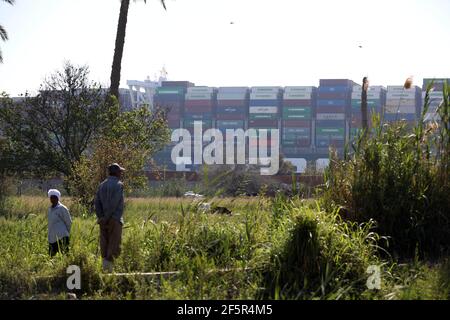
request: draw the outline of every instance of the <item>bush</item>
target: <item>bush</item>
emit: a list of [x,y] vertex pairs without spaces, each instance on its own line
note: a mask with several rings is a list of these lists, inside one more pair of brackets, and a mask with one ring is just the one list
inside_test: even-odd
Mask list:
[[391,243],[386,248],[392,253],[401,257],[412,258],[418,249],[420,256],[438,256],[444,251],[448,251],[450,243],[450,153],[450,141],[449,116],[450,112],[449,91],[445,85],[444,101],[438,109],[442,122],[424,124],[423,119],[429,105],[429,96],[430,88],[428,88],[422,120],[412,130],[403,122],[380,126],[379,117],[374,116],[374,132],[365,139],[361,136],[354,146],[354,153],[342,161],[332,152],[330,166],[326,173],[326,190],[324,198],[327,209],[339,206],[344,217],[358,222],[363,222],[372,219],[376,220],[379,234],[392,237]]
[[287,212],[279,221],[273,234],[278,235],[279,239],[274,239],[274,246],[271,253],[271,258],[265,274],[263,298],[276,299],[311,299],[316,298],[329,299],[352,298],[358,296],[366,289],[367,276],[366,272],[368,265],[377,264],[378,259],[375,254],[378,236],[370,231],[372,223],[361,225],[342,221],[337,213],[331,214],[310,209],[293,200],[286,208]]

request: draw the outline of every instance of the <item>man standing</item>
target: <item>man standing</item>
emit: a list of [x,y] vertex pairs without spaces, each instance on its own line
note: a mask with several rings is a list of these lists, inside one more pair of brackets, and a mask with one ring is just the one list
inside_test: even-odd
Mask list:
[[109,176],[105,181],[101,183],[96,194],[95,203],[96,214],[98,219],[97,222],[100,227],[100,244],[103,261],[103,270],[107,272],[112,272],[114,259],[120,255],[121,249],[122,228],[123,224],[124,199],[123,184],[120,180],[125,169],[116,163],[108,166]]

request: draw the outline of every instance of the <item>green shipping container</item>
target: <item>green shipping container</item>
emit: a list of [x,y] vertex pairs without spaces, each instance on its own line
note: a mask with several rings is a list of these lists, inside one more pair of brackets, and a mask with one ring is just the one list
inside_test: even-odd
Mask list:
[[311,108],[303,107],[284,107],[282,110],[282,114],[283,120],[310,120],[311,118]]

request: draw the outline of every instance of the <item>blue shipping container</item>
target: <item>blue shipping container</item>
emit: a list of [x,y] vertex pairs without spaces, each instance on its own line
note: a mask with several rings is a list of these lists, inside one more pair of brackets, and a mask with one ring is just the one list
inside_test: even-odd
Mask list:
[[333,93],[337,92],[342,93],[348,93],[352,91],[352,87],[346,86],[336,86],[330,87],[320,86],[318,90],[319,93]]
[[347,100],[317,100],[317,107],[337,106],[342,107],[349,105],[349,101]]

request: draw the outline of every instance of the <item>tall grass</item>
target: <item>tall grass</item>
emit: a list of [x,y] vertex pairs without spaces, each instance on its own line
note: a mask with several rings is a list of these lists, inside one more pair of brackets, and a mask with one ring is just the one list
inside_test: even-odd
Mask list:
[[314,210],[303,204],[298,200],[287,202],[283,208],[287,212],[274,227],[273,238],[274,245],[270,254],[270,262],[266,270],[263,297],[277,299],[348,299],[360,297],[362,293],[367,290],[366,283],[367,277],[366,272],[368,265],[378,265],[379,261],[376,255],[378,236],[371,231],[371,223],[361,225],[343,221],[337,213],[330,214],[323,211],[318,207]]
[[450,132],[450,107],[448,85],[444,86],[443,101],[438,110],[441,119],[440,123],[424,123],[423,119],[429,107],[429,95],[432,83],[427,89],[424,111],[418,125],[412,129],[402,122],[381,125],[379,116],[374,116],[374,131],[365,139],[362,134],[353,146],[353,153],[340,161],[332,151],[330,166],[326,173],[326,189],[324,201],[328,209],[339,207],[342,215],[347,219],[363,223],[373,218],[377,224],[377,232],[392,238],[384,246],[391,253],[400,257],[413,258],[418,250],[419,256],[437,257],[448,251],[450,244]]

